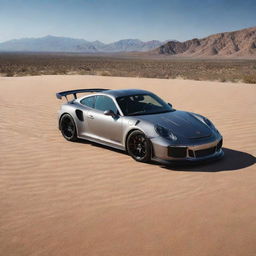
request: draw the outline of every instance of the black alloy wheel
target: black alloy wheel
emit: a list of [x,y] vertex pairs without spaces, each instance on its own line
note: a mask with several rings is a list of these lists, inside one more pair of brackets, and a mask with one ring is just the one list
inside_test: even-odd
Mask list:
[[149,140],[147,138],[144,133],[138,130],[136,130],[130,133],[127,140],[127,151],[131,157],[137,161],[142,162],[149,162],[151,159],[151,144]]
[[77,139],[77,135],[75,123],[72,117],[68,114],[64,114],[61,118],[60,123],[60,129],[64,138],[69,141],[76,141]]

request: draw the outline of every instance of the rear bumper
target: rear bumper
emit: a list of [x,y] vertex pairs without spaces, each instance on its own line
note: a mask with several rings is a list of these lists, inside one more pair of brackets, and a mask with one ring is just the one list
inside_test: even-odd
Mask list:
[[225,154],[222,150],[222,137],[218,136],[209,140],[209,139],[203,142],[199,143],[195,143],[187,145],[170,145],[170,142],[161,138],[155,138],[151,139],[152,144],[153,148],[153,155],[152,160],[166,164],[175,163],[187,163],[191,162],[191,163],[207,161],[212,159],[216,159],[220,158]]

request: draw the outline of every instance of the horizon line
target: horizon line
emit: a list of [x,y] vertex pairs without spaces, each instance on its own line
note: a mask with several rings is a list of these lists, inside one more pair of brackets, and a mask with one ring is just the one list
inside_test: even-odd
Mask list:
[[28,37],[30,36],[26,37],[15,38],[3,41],[0,41],[0,43],[3,43],[15,40],[30,39],[39,39],[48,37],[65,38],[79,40],[83,40],[91,43],[96,42],[100,42],[104,44],[109,44],[125,40],[138,40],[145,43],[146,42],[156,41],[163,42],[163,43],[166,42],[174,41],[183,42],[194,39],[199,39],[206,38],[210,36],[215,35],[222,33],[230,33],[248,29],[256,28],[256,26],[251,26],[253,27],[248,27],[240,29],[229,31],[224,31],[206,35],[207,36],[201,37],[193,37],[193,38],[182,41],[180,41],[176,39],[167,39],[162,41],[162,40],[157,39],[145,40],[145,41],[138,38],[125,38],[108,42],[96,39],[91,41],[86,40],[88,39],[83,38],[79,38],[67,36],[61,36],[48,34],[43,36],[33,37],[34,36]]

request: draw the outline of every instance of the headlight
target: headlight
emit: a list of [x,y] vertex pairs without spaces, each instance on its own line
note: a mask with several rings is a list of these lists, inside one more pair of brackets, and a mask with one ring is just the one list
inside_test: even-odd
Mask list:
[[202,116],[197,114],[193,114],[194,118],[195,117],[200,121],[204,123],[210,127],[214,127],[214,126],[210,120],[205,117]]
[[208,126],[213,127],[214,127],[214,126],[210,120],[204,117],[203,120]]
[[212,129],[218,133],[219,133],[219,132],[210,120],[204,117],[203,118],[203,122],[207,125]]
[[196,114],[193,114],[194,116],[195,117],[200,121],[202,122],[212,129],[218,133],[220,132],[215,128],[215,127],[211,121],[207,118]]
[[174,141],[178,140],[177,139],[177,137],[168,129],[159,125],[155,126],[155,129],[158,135],[160,135],[160,136],[165,138],[169,138]]

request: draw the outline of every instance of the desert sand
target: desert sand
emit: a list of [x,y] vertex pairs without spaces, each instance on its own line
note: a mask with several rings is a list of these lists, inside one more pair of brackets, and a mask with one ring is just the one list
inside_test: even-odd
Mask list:
[[[256,144],[256,85],[180,80],[171,80],[86,76],[39,76],[37,77],[18,77],[10,78],[0,77],[0,146],[0,256],[29,256],[102,255],[106,256],[137,255],[217,256],[222,255],[249,256],[256,255],[256,168],[255,164]],[[136,162],[124,153],[87,142],[81,143],[67,142],[61,135],[57,127],[57,111],[62,101],[55,99],[55,93],[62,90],[89,87],[122,88],[141,88],[153,91],[177,108],[203,114],[212,120],[224,136],[224,144],[225,158],[218,162],[192,167],[186,166],[178,168],[167,167],[156,164],[144,164]]]

